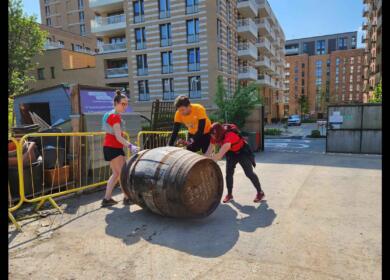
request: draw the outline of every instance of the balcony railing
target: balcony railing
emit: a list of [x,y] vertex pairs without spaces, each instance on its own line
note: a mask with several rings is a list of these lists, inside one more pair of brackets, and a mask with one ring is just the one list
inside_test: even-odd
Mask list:
[[44,44],[44,48],[45,50],[52,49],[57,49],[64,48],[64,45],[59,42],[47,42]]
[[139,76],[143,76],[148,75],[148,68],[138,68],[137,71],[137,75]]
[[200,63],[190,63],[192,64],[188,64],[188,71],[200,71]]
[[175,99],[175,95],[174,92],[163,92],[163,99],[166,100],[173,100]]
[[160,46],[162,47],[171,46],[172,44],[172,40],[170,39],[162,39],[160,42]]
[[144,16],[145,15],[137,15],[139,16],[134,16],[134,23],[141,23],[145,21]]
[[106,77],[109,78],[113,78],[124,77],[128,76],[128,67],[123,67],[121,68],[110,68],[105,70]]
[[163,66],[162,67],[162,74],[174,73],[173,72],[173,66],[171,65],[165,65]]
[[199,7],[196,3],[196,5],[188,6],[186,8],[186,14],[193,14],[199,12]]
[[363,30],[367,30],[368,28],[368,23],[367,22],[363,22],[362,27]]
[[194,99],[200,99],[201,97],[201,91],[199,90],[190,90],[189,93],[189,98]]
[[96,18],[92,20],[92,26],[96,27],[101,26],[109,25],[112,24],[123,23],[126,21],[126,17],[125,14],[119,14],[121,15],[117,15],[106,17],[96,17]]
[[136,50],[139,50],[146,49],[146,42],[136,42]]
[[150,101],[150,94],[148,93],[140,93],[139,96],[139,101]]
[[364,7],[362,11],[362,16],[365,17],[369,14],[369,9],[366,7]]
[[238,0],[237,3],[237,8],[243,16],[250,17],[257,16],[259,7],[258,6],[255,1],[256,0]]
[[105,44],[101,45],[99,49],[100,53],[105,53],[116,52],[123,51],[127,49],[126,44],[126,42],[121,42],[117,43]]
[[167,11],[160,11],[159,13],[159,17],[160,19],[169,18],[170,16],[170,10],[165,10]]
[[[237,32],[240,32],[245,34],[251,34],[254,36],[250,36],[256,38],[258,37],[257,31],[257,27],[254,21],[250,18],[244,18],[246,19],[241,19],[237,21]],[[248,32],[249,30],[249,33]]]
[[189,34],[191,35],[187,35],[187,43],[192,43],[199,42],[199,35],[197,34]]
[[257,70],[254,68],[250,66],[239,66],[238,73],[238,79],[245,80],[256,80],[257,74]]
[[285,49],[285,53],[286,55],[297,54],[299,53],[299,48],[291,48],[289,49]]

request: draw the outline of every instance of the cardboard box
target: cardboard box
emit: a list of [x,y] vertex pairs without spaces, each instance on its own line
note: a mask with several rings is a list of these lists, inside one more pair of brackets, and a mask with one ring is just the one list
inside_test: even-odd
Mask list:
[[44,173],[45,175],[45,183],[46,187],[52,187],[63,185],[67,182],[70,183],[70,175],[69,177],[70,172],[70,168],[69,164],[59,168],[49,169],[45,169]]

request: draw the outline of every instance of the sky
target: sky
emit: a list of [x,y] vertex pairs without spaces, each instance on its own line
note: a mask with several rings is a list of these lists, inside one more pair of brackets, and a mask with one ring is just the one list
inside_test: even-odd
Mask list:
[[[285,34],[286,40],[323,35],[346,32],[358,31],[357,47],[361,47],[365,46],[361,43],[363,16],[362,18],[363,0],[268,0],[269,3]],[[38,22],[41,22],[39,4],[39,0],[23,0],[24,10],[29,15],[36,14]]]

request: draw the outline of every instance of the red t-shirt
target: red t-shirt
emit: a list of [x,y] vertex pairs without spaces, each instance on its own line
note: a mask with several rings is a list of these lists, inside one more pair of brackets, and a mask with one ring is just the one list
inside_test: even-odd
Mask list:
[[219,143],[218,143],[214,140],[211,137],[211,143],[213,144],[217,144],[221,146],[222,146],[227,143],[231,143],[232,146],[231,147],[229,151],[237,152],[238,151],[244,146],[244,142],[236,133],[232,132],[227,132],[225,135],[224,139]]
[[[123,148],[123,144],[119,142],[114,134],[106,133],[104,141],[104,146],[108,147],[117,148]],[[121,118],[119,114],[112,114],[107,118],[106,122],[112,127],[116,124],[118,123],[121,124]],[[121,133],[122,135],[123,137],[123,133]]]

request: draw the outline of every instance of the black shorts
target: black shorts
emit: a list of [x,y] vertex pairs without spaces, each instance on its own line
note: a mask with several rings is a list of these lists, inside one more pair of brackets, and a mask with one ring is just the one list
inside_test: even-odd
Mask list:
[[119,156],[125,156],[125,154],[123,148],[116,148],[104,146],[103,149],[104,157],[105,161],[110,161]]

